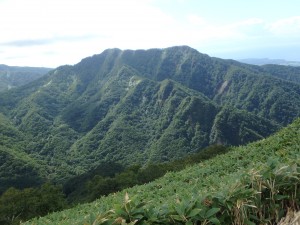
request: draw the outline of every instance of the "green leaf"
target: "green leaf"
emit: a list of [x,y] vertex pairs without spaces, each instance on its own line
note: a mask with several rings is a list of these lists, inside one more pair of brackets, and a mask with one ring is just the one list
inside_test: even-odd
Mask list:
[[219,220],[218,219],[214,217],[215,218],[210,218],[209,221],[214,224],[221,224]]
[[118,216],[126,216],[127,214],[127,212],[121,208],[117,208],[116,210],[115,208],[115,214]]
[[213,208],[209,210],[206,212],[206,213],[205,217],[208,218],[209,218],[214,215],[221,210],[219,209],[221,208]]
[[258,221],[260,221],[258,217],[254,215],[250,215],[249,217],[253,220]]
[[185,206],[182,205],[178,205],[180,206],[176,206],[175,208],[176,212],[181,216],[184,216],[184,208],[183,207]]
[[192,210],[191,211],[188,215],[188,217],[193,217],[200,213],[200,212],[202,209],[197,208]]
[[183,218],[181,216],[177,215],[173,215],[171,216],[172,218],[173,219],[177,221],[183,221]]
[[137,214],[139,215],[134,215],[134,219],[138,219],[139,220],[143,218],[144,216],[141,214]]
[[244,224],[250,225],[254,225],[256,224],[247,219],[246,218],[244,222],[246,223]]
[[274,196],[275,200],[279,200],[286,199],[289,197],[286,195],[276,195]]

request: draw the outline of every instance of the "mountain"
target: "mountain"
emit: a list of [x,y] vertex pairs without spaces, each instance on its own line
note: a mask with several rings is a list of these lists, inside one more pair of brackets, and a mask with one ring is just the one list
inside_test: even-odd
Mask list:
[[119,222],[123,224],[255,224],[277,224],[287,214],[299,211],[299,187],[300,183],[299,168],[300,118],[292,124],[270,137],[244,146],[233,147],[226,153],[192,166],[188,167],[181,171],[168,173],[163,177],[147,184],[132,187],[101,198],[89,204],[82,204],[70,209],[61,212],[53,213],[41,218],[37,218],[22,224],[113,224]]
[[285,66],[275,65],[265,65],[261,67],[265,72],[282,79],[294,82],[300,83],[300,67]]
[[242,62],[243,63],[251,64],[256,65],[261,65],[274,64],[288,66],[300,66],[300,62],[296,61],[289,61],[282,59],[278,59],[260,58],[249,58],[247,59],[239,59],[238,61]]
[[289,68],[281,67],[279,74],[272,75],[272,70],[228,60],[224,60],[210,57],[186,46],[181,46],[162,49],[138,50],[129,50],[109,49],[100,54],[86,58],[74,66],[61,66],[39,79],[4,93],[0,97],[0,111],[16,133],[23,137],[14,142],[22,148],[10,147],[29,157],[37,177],[61,183],[69,178],[95,168],[101,163],[115,162],[124,166],[169,161],[179,158],[213,144],[240,145],[267,137],[300,116],[300,83],[290,81],[294,75]]
[[[248,69],[254,72],[255,73],[263,74],[265,75],[272,76],[288,81],[299,83],[300,81],[300,67],[291,66],[275,65],[268,64],[268,65],[255,66],[247,64],[243,64],[243,67]],[[233,63],[234,63],[234,61],[230,61]]]
[[51,70],[50,68],[34,67],[25,67],[9,66],[1,64],[0,65],[0,92],[2,92],[10,89],[13,88],[21,86],[41,77],[47,73]]

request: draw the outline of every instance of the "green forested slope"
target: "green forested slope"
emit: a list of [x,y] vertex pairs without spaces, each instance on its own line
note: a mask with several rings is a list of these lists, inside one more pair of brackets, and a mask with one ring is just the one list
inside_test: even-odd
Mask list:
[[14,89],[0,96],[0,112],[4,114],[15,131],[23,135],[24,139],[15,141],[23,147],[17,151],[24,152],[35,161],[41,162],[43,178],[60,182],[94,168],[103,162],[115,162],[127,166],[133,163],[144,163],[172,160],[194,152],[211,144],[218,143],[232,145],[239,145],[266,137],[299,116],[300,108],[300,84],[273,77],[264,72],[260,72],[256,67],[231,61],[212,58],[186,46],[163,49],[137,50],[138,51],[111,49],[85,59],[73,66],[63,66],[51,71],[45,76],[20,88]]
[[210,136],[210,143],[217,143],[230,145],[239,145],[244,143],[248,143],[257,140],[262,139],[270,133],[275,133],[278,129],[277,125],[262,117],[258,117],[246,111],[242,111],[234,110],[230,107],[226,106],[216,115],[213,127],[212,128]]
[[0,147],[0,193],[1,193],[10,187],[15,187],[20,189],[28,187],[31,187],[39,185],[44,182],[42,175],[43,174],[40,170],[40,165],[34,160],[25,153],[22,152],[18,149],[16,150],[12,148],[8,148],[1,146]]
[[[299,97],[300,91],[299,84],[289,82],[279,79],[272,79],[268,76],[264,76],[257,74],[250,75],[244,70],[234,69],[227,74],[228,80],[225,84],[225,94],[217,94],[214,99],[222,104],[229,104],[241,109],[247,110],[265,118],[284,124],[288,124],[295,118],[299,116],[298,106],[300,102]],[[289,100],[286,99],[287,95],[289,96]]]
[[300,67],[289,66],[271,65],[265,65],[261,67],[261,68],[268,73],[273,76],[275,76],[282,79],[287,80],[298,83],[300,83]]
[[27,67],[21,67],[11,66],[1,65],[0,63],[0,92],[6,91],[12,88],[18,87],[33,81],[41,77],[51,70],[50,68]]
[[[288,80],[293,80],[286,77],[293,77],[297,80],[298,75],[293,74],[296,73],[288,67],[281,67],[280,72],[275,73],[270,69],[261,70],[256,66],[252,66],[228,60],[223,60],[216,58],[212,58],[186,46],[181,47],[174,47],[161,50],[155,49],[148,52],[143,50],[137,51],[129,51],[121,52],[120,57],[126,63],[142,73],[145,76],[151,79],[158,80],[171,79],[199,92],[221,104],[229,104],[240,109],[244,109],[272,120],[285,125],[291,122],[295,116],[299,116],[299,99],[300,89],[298,84],[292,84],[281,79],[272,79],[270,74],[274,74],[273,78],[277,76],[284,77]],[[286,94],[290,96],[290,100],[286,102],[282,100],[286,98]],[[290,112],[282,115],[281,111]],[[110,50],[114,52],[119,50]],[[283,74],[282,76],[277,74]]]
[[[101,90],[88,98],[86,92],[70,103],[68,98],[60,97],[69,93],[58,90],[57,84],[53,89],[49,83],[49,90],[45,87],[41,88],[38,93],[31,95],[14,110],[12,115],[17,118],[22,118],[17,126],[22,131],[28,134],[28,141],[27,150],[33,157],[44,161],[48,164],[47,177],[54,178],[62,178],[82,173],[96,166],[101,162],[117,162],[127,165],[134,163],[141,163],[167,161],[182,157],[216,142],[237,145],[249,142],[269,135],[280,127],[269,121],[251,114],[232,109],[226,114],[221,110],[222,108],[198,92],[191,90],[171,80],[165,80],[161,82],[157,82],[131,75],[126,69],[122,69],[118,77],[106,82],[106,86]],[[227,122],[226,128],[221,125],[221,120],[228,120],[228,114],[236,119]],[[235,134],[224,138],[224,133],[235,129]],[[238,118],[244,123],[235,123]]]
[[12,147],[17,147],[17,144],[20,142],[24,141],[25,137],[25,135],[17,129],[11,121],[5,116],[1,113],[0,114],[0,142],[1,146]]
[[49,215],[43,218],[33,220],[23,224],[111,224],[115,223],[132,224],[198,224],[199,222],[207,224],[257,224],[264,223],[276,224],[286,213],[288,208],[292,210],[297,210],[300,202],[299,196],[300,142],[300,120],[298,119],[291,125],[269,138],[241,147],[237,147],[226,153],[176,173],[168,173],[162,178],[148,184],[131,188],[102,198],[92,203],[80,205],[71,209]]
[[25,147],[27,143],[25,135],[21,132],[16,129],[13,125],[4,115],[0,113],[0,185],[0,193],[1,193],[11,186],[19,188],[23,188],[28,187],[35,186],[39,184],[43,181],[41,177],[41,172],[38,163],[29,156],[25,151]]

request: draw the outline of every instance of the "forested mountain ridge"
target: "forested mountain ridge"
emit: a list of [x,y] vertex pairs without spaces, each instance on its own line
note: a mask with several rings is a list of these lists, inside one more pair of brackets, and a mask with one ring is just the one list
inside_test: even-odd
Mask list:
[[300,67],[285,66],[275,65],[265,65],[261,67],[261,68],[270,74],[279,78],[287,80],[294,82],[300,83]]
[[17,132],[25,136],[22,145],[9,147],[16,151],[24,152],[40,165],[39,173],[43,175],[43,179],[55,180],[59,182],[77,174],[81,174],[95,167],[101,162],[117,162],[123,165],[173,160],[215,143],[239,145],[266,137],[273,133],[299,116],[300,108],[300,84],[277,78],[265,71],[261,72],[260,68],[228,60],[212,58],[186,46],[163,49],[138,50],[134,51],[129,50],[109,49],[100,54],[85,59],[73,66],[63,66],[51,71],[45,76],[22,87],[7,92],[0,96],[0,110]]
[[51,70],[50,68],[34,67],[25,67],[9,66],[1,64],[0,65],[0,92],[2,92],[8,90],[12,88],[21,86],[41,77]]

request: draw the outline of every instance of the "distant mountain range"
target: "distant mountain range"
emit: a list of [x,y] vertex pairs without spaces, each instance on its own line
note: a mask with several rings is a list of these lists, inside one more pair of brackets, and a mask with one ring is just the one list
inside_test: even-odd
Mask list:
[[262,65],[273,64],[289,66],[300,66],[300,62],[298,61],[289,61],[282,59],[278,59],[260,58],[248,58],[246,59],[238,59],[239,62],[250,64],[257,65]]
[[85,172],[96,167],[102,162],[116,162],[126,166],[134,164],[169,161],[197,151],[211,144],[240,145],[267,137],[300,116],[300,68],[275,65],[255,66],[234,61],[210,57],[186,46],[181,46],[162,49],[138,50],[129,50],[109,49],[98,55],[86,58],[74,66],[62,66],[52,70],[46,75],[23,86],[3,93],[0,97],[0,174],[1,192],[10,186],[23,187],[30,186],[48,180],[62,182],[71,177]]
[[41,77],[51,70],[50,68],[30,67],[25,67],[9,66],[1,64],[0,65],[0,92],[2,92],[8,90],[12,88],[21,86]]

